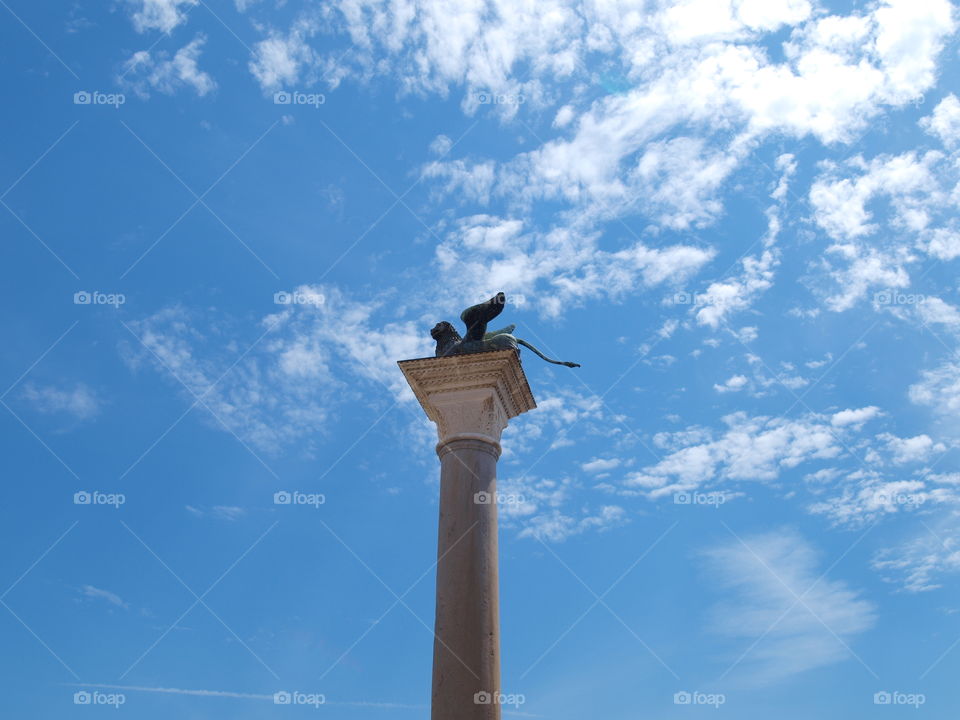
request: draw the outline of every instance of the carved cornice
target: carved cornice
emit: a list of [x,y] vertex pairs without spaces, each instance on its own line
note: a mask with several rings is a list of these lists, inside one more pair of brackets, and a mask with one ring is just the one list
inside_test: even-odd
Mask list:
[[400,361],[398,365],[428,417],[438,425],[439,447],[453,439],[474,439],[488,442],[499,447],[500,435],[510,419],[537,406],[521,366],[518,351],[511,349],[438,358],[426,358]]

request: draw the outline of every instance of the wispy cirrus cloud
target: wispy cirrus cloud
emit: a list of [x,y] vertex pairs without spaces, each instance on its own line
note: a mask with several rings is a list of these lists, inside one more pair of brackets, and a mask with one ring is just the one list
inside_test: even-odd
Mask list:
[[[269,701],[273,703],[276,693],[255,693],[200,689],[189,689],[169,687],[129,685],[97,683],[71,683],[70,687],[98,688],[138,692],[155,693],[199,697],[243,699]],[[428,706],[402,703],[370,701],[348,701],[324,698],[324,705],[365,708],[399,709],[422,710]]]
[[738,641],[731,648],[729,656],[731,664],[725,674],[733,673],[744,682],[763,685],[774,683],[817,668],[857,658],[851,646],[855,637],[871,629],[876,624],[877,614],[874,604],[862,598],[861,593],[842,580],[828,579],[822,575],[820,553],[812,544],[790,527],[772,532],[725,539],[718,545],[702,551],[707,573],[716,581],[721,595],[710,611],[710,631]]
[[23,387],[21,395],[31,406],[35,410],[41,413],[51,415],[59,415],[75,421],[83,421],[95,418],[101,411],[102,401],[94,390],[84,383],[80,382],[73,385],[42,385],[30,382]]
[[925,523],[906,539],[878,550],[874,555],[871,562],[873,568],[878,571],[883,579],[898,586],[908,593],[928,592],[941,588],[946,577],[960,573],[960,514],[954,509]]
[[128,610],[128,605],[121,597],[114,593],[107,590],[95,587],[91,585],[84,585],[80,590],[81,594],[88,599],[94,599],[106,601],[108,604]]
[[[119,350],[130,369],[152,368],[183,394],[186,402],[194,404],[212,426],[230,432],[255,448],[272,453],[324,430],[349,393],[350,384],[360,379],[382,390],[384,386],[399,400],[412,401],[412,394],[394,365],[398,358],[432,355],[429,336],[417,323],[379,315],[384,311],[384,300],[356,301],[333,287],[300,286],[293,291],[293,296],[315,298],[316,302],[281,304],[258,320],[255,333],[241,330],[229,313],[212,309],[202,312],[174,305],[128,325],[139,340],[123,340]],[[311,444],[303,445],[309,454]]]

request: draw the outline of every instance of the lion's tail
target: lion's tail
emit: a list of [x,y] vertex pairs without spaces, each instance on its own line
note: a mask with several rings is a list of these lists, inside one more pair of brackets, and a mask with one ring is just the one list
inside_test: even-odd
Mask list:
[[577,367],[582,367],[577,363],[555,360],[546,356],[542,353],[534,346],[519,338],[516,338],[517,343],[529,349],[541,358],[549,363],[561,365],[572,368]]

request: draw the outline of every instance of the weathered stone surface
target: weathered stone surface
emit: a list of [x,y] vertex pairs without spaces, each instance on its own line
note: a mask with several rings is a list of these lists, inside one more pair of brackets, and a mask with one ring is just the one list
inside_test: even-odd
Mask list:
[[439,441],[438,448],[445,442],[454,439],[479,439],[491,442],[499,447],[500,435],[510,419],[537,406],[520,364],[518,351],[508,349],[495,351],[438,358],[426,358],[402,361],[398,363],[415,395],[429,418],[437,424]]
[[500,436],[510,419],[536,406],[515,349],[402,361],[398,364],[429,418],[437,424],[441,473],[434,656],[431,720],[499,720],[502,712],[496,698],[500,696],[500,658],[496,464],[500,454]]

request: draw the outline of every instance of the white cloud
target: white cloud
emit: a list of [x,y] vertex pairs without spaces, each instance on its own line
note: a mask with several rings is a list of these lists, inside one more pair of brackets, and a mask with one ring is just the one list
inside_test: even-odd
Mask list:
[[327,354],[316,345],[317,377],[308,384],[282,365],[283,353],[299,346],[300,338],[268,333],[256,347],[233,368],[223,375],[246,348],[233,337],[225,336],[217,319],[192,314],[180,308],[170,308],[130,325],[147,349],[133,341],[123,344],[125,359],[133,369],[146,362],[181,391],[185,385],[184,401],[192,404],[197,396],[203,397],[203,404],[197,406],[200,413],[211,415],[207,419],[213,427],[221,428],[221,424],[257,449],[275,452],[296,438],[323,430],[328,416],[328,394],[335,384],[327,368]]
[[212,509],[213,513],[219,518],[231,521],[235,521],[243,517],[247,513],[243,508],[234,506],[214,506]]
[[942,454],[946,449],[945,445],[933,441],[928,435],[924,434],[909,438],[901,438],[888,433],[883,433],[877,438],[886,443],[887,451],[892,454],[892,461],[896,464],[905,464],[926,461],[935,453]]
[[757,256],[747,256],[740,261],[743,271],[740,277],[711,283],[703,293],[697,296],[696,318],[699,324],[715,328],[721,323],[728,314],[746,309],[757,296],[772,286],[774,269],[779,263],[778,254],[770,249]]
[[721,393],[737,392],[741,390],[747,385],[749,381],[747,377],[742,375],[734,375],[724,382],[722,385],[714,384],[714,390]]
[[442,188],[436,192],[438,198],[448,195],[454,197],[461,195],[467,198],[471,198],[483,205],[489,203],[495,179],[495,163],[491,161],[470,164],[461,159],[449,160],[442,161],[433,161],[425,165],[422,170],[422,178],[427,179],[435,179],[444,181]]
[[811,504],[808,509],[811,513],[828,517],[834,524],[855,527],[861,527],[885,515],[891,515],[901,512],[913,512],[924,506],[927,502],[943,499],[928,491],[922,480],[892,480],[875,471],[857,470],[842,477],[827,490],[829,497]]
[[127,604],[119,596],[112,592],[89,585],[84,585],[81,589],[82,594],[87,598],[103,600],[112,605],[125,609],[129,608]]
[[928,253],[935,258],[946,261],[952,260],[960,256],[960,231],[953,228],[935,228],[931,233],[924,249]]
[[913,403],[930,406],[939,414],[948,418],[956,418],[960,412],[960,365],[951,362],[947,362],[934,369],[922,371],[920,381],[910,386],[908,395]]
[[[826,306],[838,312],[849,309],[866,296],[872,287],[888,291],[910,285],[909,266],[922,258],[917,250],[947,261],[960,254],[960,237],[957,233],[950,188],[956,181],[958,167],[946,161],[943,152],[931,151],[921,155],[913,151],[894,156],[882,155],[868,161],[858,155],[842,165],[824,163],[822,172],[812,184],[809,196],[814,209],[814,219],[833,241],[828,247],[822,265],[833,282],[825,298]],[[876,222],[876,212],[882,200],[889,207],[890,215],[883,223]]]
[[[816,13],[808,0],[694,0],[639,8],[614,4],[585,7],[572,0],[555,0],[521,5],[505,0],[488,0],[455,7],[442,4],[344,1],[302,14],[286,33],[266,28],[267,38],[256,47],[250,69],[267,90],[300,78],[304,68],[320,69],[331,85],[350,75],[365,81],[375,75],[394,75],[403,93],[446,95],[461,88],[466,113],[491,110],[508,119],[527,106],[535,110],[554,106],[555,130],[568,135],[541,140],[539,147],[506,160],[450,158],[448,167],[430,166],[429,176],[442,179],[458,200],[502,198],[519,210],[537,201],[563,201],[569,208],[559,220],[588,229],[598,220],[638,212],[671,229],[707,225],[722,212],[722,186],[763,137],[777,132],[800,137],[812,135],[827,143],[852,140],[886,106],[903,106],[934,85],[937,57],[954,24],[949,0],[888,0],[846,16]],[[591,70],[597,52],[609,58],[622,78],[620,90],[600,97],[583,89],[596,82]],[[349,42],[344,52],[319,55],[308,43],[321,28]],[[783,61],[772,61],[764,35],[786,27],[791,27]],[[523,96],[525,103],[481,104],[480,95]],[[574,89],[559,95],[554,89],[558,82],[568,82]]]
[[447,154],[453,146],[453,141],[447,135],[440,134],[430,143],[430,152],[436,155],[442,156]]
[[[652,242],[658,229],[687,230],[711,224],[724,213],[724,186],[767,136],[814,136],[825,143],[850,142],[886,107],[909,104],[934,84],[938,53],[954,26],[949,0],[887,0],[847,15],[829,15],[806,0],[687,0],[640,9],[618,5],[584,6],[570,0],[551,0],[526,6],[503,0],[482,0],[455,8],[442,4],[344,0],[301,12],[286,29],[266,27],[249,65],[264,90],[322,79],[333,87],[349,76],[363,82],[380,75],[393,75],[401,93],[446,95],[461,90],[465,113],[496,112],[506,120],[529,109],[553,113],[555,134],[514,157],[446,157],[428,162],[421,171],[446,202],[508,205],[497,214],[466,216],[437,248],[437,267],[445,273],[457,268],[455,295],[473,297],[492,286],[517,289],[530,278],[542,313],[556,316],[565,302],[605,297],[620,299],[641,284],[647,287],[693,275],[716,254],[688,242],[665,248]],[[892,200],[899,225],[928,232],[914,244],[932,254],[960,254],[960,240],[929,224],[937,154],[907,155],[852,163],[862,177],[852,181],[828,170],[811,192],[818,222],[836,236],[825,269],[843,289],[827,299],[833,310],[848,309],[873,286],[905,287],[910,247],[857,243],[876,228],[867,204],[879,195]],[[762,248],[740,261],[737,275],[712,282],[693,309],[698,323],[715,328],[730,314],[748,309],[772,285],[781,255],[775,244],[794,159],[786,154],[777,161],[782,177],[774,193]],[[511,236],[511,246],[468,248],[462,237],[479,230],[489,238],[498,230],[514,232],[517,221],[541,202],[561,204],[551,228],[524,227]],[[600,246],[601,222],[636,214],[650,224],[642,241]],[[619,90],[599,96],[585,89],[597,83],[586,60],[599,52],[612,60]],[[788,33],[782,61],[771,59],[768,32]],[[523,96],[524,103],[481,103],[480,96]],[[325,32],[322,53],[312,42]],[[559,81],[571,87],[561,95],[555,90]]]
[[558,510],[552,510],[546,513],[533,516],[525,523],[525,527],[520,533],[520,537],[529,537],[554,542],[561,542],[573,536],[581,534],[590,530],[607,530],[625,524],[627,520],[626,512],[622,507],[610,505],[599,508],[596,514],[583,514],[578,517],[570,516],[564,514]]
[[666,34],[672,42],[680,43],[701,42],[715,39],[745,37],[749,31],[773,31],[784,25],[794,25],[808,18],[811,12],[811,4],[806,0],[743,0],[739,2],[728,0],[679,0],[674,3],[666,4],[661,21]]
[[[275,694],[261,694],[201,689],[188,689],[165,687],[135,686],[116,684],[96,683],[70,684],[75,687],[112,689],[116,690],[201,697],[228,698],[258,700],[274,702]],[[391,702],[364,701],[326,700],[326,705],[362,708],[405,710],[415,710],[422,711],[426,706]]]
[[931,116],[924,118],[920,121],[921,126],[929,133],[938,137],[946,148],[954,149],[960,142],[960,101],[957,96],[951,93],[944,98],[935,108]]
[[875,233],[878,228],[866,206],[874,197],[885,196],[891,198],[896,214],[896,221],[903,226],[921,230],[925,225],[925,205],[939,189],[933,167],[943,158],[942,153],[931,151],[919,157],[914,151],[895,156],[881,156],[867,162],[860,156],[850,161],[848,169],[862,173],[854,179],[839,176],[839,166],[828,164],[826,173],[817,178],[810,189],[810,199],[815,209],[815,221],[832,237],[840,241],[848,241]]
[[140,97],[148,97],[151,89],[171,95],[183,87],[191,87],[198,96],[204,96],[216,88],[216,83],[210,75],[199,68],[198,63],[202,49],[206,39],[204,35],[198,35],[188,44],[176,52],[170,60],[165,53],[159,53],[155,58],[147,51],[136,52],[125,64],[125,70],[121,81],[132,87]]
[[605,472],[619,467],[622,461],[618,458],[595,458],[590,461],[581,464],[581,468],[587,473],[591,473]]
[[[242,339],[231,334],[229,318],[216,313],[206,317],[173,307],[130,325],[149,350],[134,341],[123,343],[124,358],[134,370],[145,362],[170,380],[179,391],[186,384],[185,401],[193,403],[195,394],[204,397],[198,412],[206,415],[208,406],[213,427],[226,428],[254,447],[274,454],[296,440],[309,451],[312,442],[303,440],[325,429],[332,409],[351,397],[351,386],[359,379],[388,389],[399,400],[412,400],[412,394],[396,367],[396,359],[432,355],[428,333],[414,322],[398,322],[390,312],[379,325],[383,301],[357,302],[331,287],[300,286],[294,290],[298,298],[323,297],[323,302],[283,305],[283,310],[267,315],[261,323],[262,339],[254,346],[255,336]],[[169,368],[181,381],[170,378]]]
[[516,477],[506,474],[498,483],[498,491],[509,501],[499,503],[501,522],[504,527],[517,530],[519,537],[529,537],[551,542],[561,542],[571,537],[595,530],[600,532],[624,525],[629,521],[626,511],[621,507],[613,505],[605,505],[595,509],[579,506],[575,509],[566,508],[572,503],[577,486],[570,477],[557,480],[530,477],[525,475]]
[[196,517],[203,517],[209,514],[221,520],[234,521],[238,520],[246,515],[246,509],[236,506],[224,506],[222,505],[214,506],[208,511],[189,505],[184,508]]
[[524,232],[522,221],[478,214],[464,219],[436,249],[436,262],[451,288],[461,297],[479,297],[484,294],[492,295],[493,289],[503,289],[509,294],[519,291],[548,316],[559,316],[564,308],[592,298],[603,297],[618,300],[641,289],[669,283],[677,283],[697,272],[713,257],[713,251],[695,246],[678,244],[661,247],[651,247],[638,240],[619,249],[600,249],[597,234],[580,234],[568,228],[556,228],[546,233],[531,231]]
[[705,140],[700,138],[681,137],[647,144],[626,179],[632,192],[636,192],[646,213],[665,227],[680,230],[707,224],[722,212],[723,206],[717,196],[720,187],[739,162],[739,158],[734,154],[710,151]]
[[[748,309],[758,297],[773,285],[774,273],[780,262],[779,252],[775,246],[781,227],[781,215],[791,179],[797,167],[794,155],[782,154],[777,158],[776,167],[780,172],[780,178],[769,197],[776,202],[766,209],[767,231],[761,241],[763,249],[758,255],[746,255],[737,264],[743,269],[739,277],[726,278],[711,283],[704,292],[696,295],[695,314],[698,324],[716,328],[731,314]],[[750,332],[741,342],[749,342]]]
[[557,128],[562,128],[568,126],[575,116],[575,112],[573,106],[569,105],[565,105],[559,109],[556,114],[552,125]]
[[535,443],[541,440],[549,440],[549,448],[554,449],[574,444],[573,438],[594,435],[606,437],[617,434],[618,430],[610,425],[615,421],[605,413],[602,400],[591,392],[581,392],[565,387],[549,392],[538,392],[538,412],[524,414],[512,420],[503,435],[504,452],[500,462],[514,463],[533,449]]
[[[729,541],[704,551],[710,573],[728,597],[713,606],[711,629],[725,636],[743,639],[747,647],[737,647],[731,658],[740,658],[740,673],[758,684],[767,684],[816,668],[853,658],[848,647],[854,637],[872,628],[876,621],[875,607],[845,582],[822,578],[819,554],[809,542],[788,527],[773,532]],[[752,648],[747,641],[757,641]]]
[[[337,52],[337,74],[351,73],[363,79],[375,74],[397,74],[400,87],[411,93],[434,92],[445,95],[453,84],[467,87],[464,107],[474,110],[479,106],[479,94],[522,96],[533,101],[538,95],[539,76],[564,77],[572,73],[578,63],[583,21],[573,3],[553,0],[526,5],[503,1],[462,3],[456,6],[440,3],[353,2],[346,0],[323,8],[308,11],[299,22],[309,18],[349,41],[345,52]],[[511,75],[520,63],[528,64],[534,79],[523,83]],[[495,108],[507,114],[515,111],[516,104],[504,104]]]
[[941,575],[960,572],[960,533],[958,529],[958,514],[952,513],[943,516],[937,523],[928,526],[912,539],[894,547],[882,549],[876,553],[872,561],[872,566],[881,573],[886,581],[901,585],[905,591],[914,593],[930,591],[941,587]]
[[827,250],[839,259],[839,268],[825,260],[824,266],[833,282],[832,287],[834,293],[826,297],[825,304],[831,310],[838,312],[849,310],[858,302],[867,297],[872,288],[882,288],[886,291],[893,288],[904,288],[908,286],[910,277],[905,266],[915,261],[916,257],[906,247],[898,247],[889,252],[880,252],[871,247],[860,247],[852,244],[832,246]]
[[71,387],[59,387],[51,385],[39,386],[29,382],[23,389],[22,395],[36,411],[46,414],[61,414],[78,421],[88,420],[97,416],[100,412],[101,402],[94,391],[83,383],[78,383]]
[[844,427],[851,426],[858,429],[865,423],[884,414],[877,406],[868,406],[857,409],[846,409],[833,414],[831,417],[831,424],[836,427]]
[[954,306],[937,297],[925,297],[922,302],[918,303],[915,308],[925,326],[929,324],[943,325],[953,330],[960,329],[960,310]]
[[724,417],[725,430],[719,433],[702,428],[674,433],[660,433],[657,437],[658,445],[671,448],[671,452],[658,462],[629,475],[624,482],[626,488],[640,491],[652,499],[672,496],[675,492],[695,489],[704,485],[715,487],[722,481],[767,481],[777,479],[782,471],[812,460],[834,458],[843,451],[830,427],[816,416],[793,420],[760,416],[752,417],[741,411]]
[[188,10],[198,4],[200,0],[127,0],[131,5],[135,6],[132,15],[132,21],[137,32],[142,33],[152,29],[167,33],[186,20]]
[[272,31],[269,37],[255,44],[254,55],[249,64],[249,69],[265,91],[273,91],[284,87],[289,88],[300,80],[302,69],[311,67],[317,57],[307,41],[317,30],[317,24],[311,19],[306,17],[295,22],[288,33],[284,34]]
[[942,46],[943,38],[955,28],[953,4],[944,0],[883,0],[873,14],[878,30],[875,41],[875,50],[886,78],[889,94],[901,100],[917,98],[925,89],[932,86],[936,75],[936,55]]

